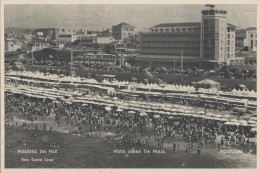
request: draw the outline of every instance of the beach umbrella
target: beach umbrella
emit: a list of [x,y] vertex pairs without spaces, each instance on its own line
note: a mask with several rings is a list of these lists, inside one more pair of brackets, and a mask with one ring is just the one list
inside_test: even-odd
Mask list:
[[255,117],[251,117],[250,120],[257,121],[257,118]]
[[108,106],[104,108],[106,109],[105,110],[109,111],[113,110]]
[[222,115],[218,114],[214,114],[213,117],[222,118]]
[[232,119],[229,121],[234,122],[238,122],[238,120],[236,119]]
[[133,111],[128,111],[129,114],[135,114],[137,112]]
[[148,115],[147,113],[143,112],[139,114],[140,116],[144,117]]
[[169,108],[168,110],[173,112],[177,112],[177,109],[173,108]]
[[209,112],[204,115],[208,116],[214,116],[214,114]]
[[175,118],[173,116],[169,116],[168,119],[172,119],[171,120]]
[[115,111],[118,112],[123,112],[123,110],[119,108]]
[[230,118],[232,116],[228,114],[226,114],[222,116],[225,118]]
[[154,112],[151,110],[145,110],[145,112],[149,112],[147,113]]
[[233,125],[237,126],[241,124],[237,122],[226,122],[223,124],[228,125]]
[[185,111],[182,109],[177,109],[177,112],[183,113]]
[[189,110],[186,110],[183,112],[188,114],[192,112]]
[[157,114],[152,117],[156,119],[160,118],[160,115]]
[[82,106],[88,106],[88,104],[84,104],[86,103],[82,104]]
[[218,118],[217,120],[219,121],[226,122],[229,120],[225,118]]
[[198,111],[197,113],[201,115],[206,113],[204,112],[206,111]]
[[251,124],[256,124],[256,122],[254,121],[249,121],[246,123]]
[[253,127],[257,127],[256,124],[248,124],[248,126]]
[[247,121],[245,120],[239,120],[238,122],[242,124],[247,124]]
[[249,124],[245,123],[241,123],[240,126],[249,126]]

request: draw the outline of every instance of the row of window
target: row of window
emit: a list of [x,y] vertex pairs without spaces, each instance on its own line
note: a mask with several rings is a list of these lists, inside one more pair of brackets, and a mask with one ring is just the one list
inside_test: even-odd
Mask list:
[[[180,52],[176,53],[172,53],[162,52],[143,52],[140,54],[145,55],[163,55],[176,56],[180,56]],[[201,54],[197,53],[183,53],[183,56],[198,56]]]
[[[76,31],[76,29],[67,29],[69,33],[70,32],[72,31],[74,34]],[[65,29],[61,29],[61,33],[62,32],[65,32]],[[58,31],[59,33],[60,29],[56,29],[57,33]],[[80,30],[83,32],[86,30],[84,29]]]
[[185,37],[190,38],[188,37],[192,38],[196,38],[200,39],[200,33],[196,33],[198,34],[162,34],[158,35],[152,34],[143,34],[142,37],[145,38],[160,38],[167,37],[171,38],[172,37],[176,38],[181,37],[179,38]]
[[118,28],[116,27],[112,29],[112,32],[119,31],[121,32],[122,30],[125,31],[134,31],[134,29],[132,28]]
[[159,44],[157,43],[162,44],[174,44],[172,43],[177,44],[179,43],[184,44],[200,44],[200,41],[196,40],[175,40],[169,41],[161,40],[158,40],[154,41],[143,41],[140,43],[147,44]]
[[195,51],[196,50],[200,51],[200,47],[142,47],[142,49],[155,49],[162,50],[162,49],[171,51],[174,50],[190,50]]
[[163,33],[168,32],[166,33],[171,32],[191,32],[200,31],[200,28],[196,27],[197,28],[170,28],[172,29],[168,28],[154,29],[152,29],[152,32],[157,33]]

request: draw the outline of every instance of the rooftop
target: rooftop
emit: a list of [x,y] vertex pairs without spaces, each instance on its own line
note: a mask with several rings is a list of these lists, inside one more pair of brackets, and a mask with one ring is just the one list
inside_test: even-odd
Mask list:
[[233,28],[237,28],[238,27],[229,23],[227,23],[227,27]]
[[201,26],[201,23],[199,22],[189,22],[187,23],[164,23],[153,26],[152,28],[169,27],[182,27],[197,26]]
[[112,27],[135,27],[124,22],[122,22],[119,24]]

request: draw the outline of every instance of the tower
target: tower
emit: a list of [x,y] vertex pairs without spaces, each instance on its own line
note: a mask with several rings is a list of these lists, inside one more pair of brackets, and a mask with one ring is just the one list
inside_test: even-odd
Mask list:
[[226,50],[227,24],[227,11],[221,10],[216,10],[214,5],[206,5],[206,6],[211,8],[207,10],[202,10],[201,35],[201,58],[204,59],[211,60],[215,60],[219,62],[220,63],[225,63],[226,61]]

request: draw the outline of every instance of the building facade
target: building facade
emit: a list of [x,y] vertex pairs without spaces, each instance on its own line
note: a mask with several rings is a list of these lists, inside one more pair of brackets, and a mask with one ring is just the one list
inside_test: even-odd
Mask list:
[[60,44],[65,44],[69,42],[73,42],[77,39],[77,35],[75,34],[63,34],[59,35],[56,39],[57,43]]
[[227,44],[226,42],[227,48],[227,54],[226,52],[227,62],[229,58],[235,58],[235,36],[236,38],[235,34],[236,35],[235,31],[236,27],[235,26],[228,23],[227,26]]
[[237,29],[236,32],[236,36],[235,40],[236,42],[236,48],[234,49],[241,51],[255,51],[257,46],[257,34],[256,27],[249,27],[251,28],[241,29]]
[[113,37],[117,40],[123,41],[125,42],[129,37],[133,36],[135,27],[123,22],[117,25],[113,26],[112,27],[112,37]]
[[[227,46],[228,40],[228,36],[230,36],[231,29],[228,27],[227,18],[227,11],[223,10],[216,10],[212,8],[209,10],[202,10],[202,17],[201,42],[201,55],[202,59],[213,60],[215,60],[219,62],[219,63],[223,63],[227,62],[227,55],[231,53],[230,47],[231,45]],[[236,52],[232,52],[233,55]],[[229,48],[229,53],[228,50],[228,46]],[[230,31],[229,33],[228,35],[228,31]],[[229,41],[230,43],[230,39],[229,37]],[[233,31],[232,34],[233,36]]]
[[164,55],[181,56],[181,52],[185,56],[191,56],[200,57],[200,32],[201,28],[200,23],[167,23],[163,24],[160,24],[150,28],[150,31],[141,34],[141,55]]
[[148,32],[143,32],[141,35],[141,48],[140,53],[143,55],[151,55],[172,56],[172,60],[182,56],[185,59],[194,59],[208,60],[213,61],[220,64],[222,63],[227,64],[227,58],[235,58],[235,26],[227,23],[227,12],[223,10],[216,10],[212,8],[208,10],[202,10],[202,18],[201,22],[179,23],[170,23],[160,24],[150,28]]

